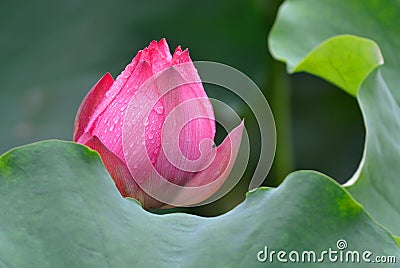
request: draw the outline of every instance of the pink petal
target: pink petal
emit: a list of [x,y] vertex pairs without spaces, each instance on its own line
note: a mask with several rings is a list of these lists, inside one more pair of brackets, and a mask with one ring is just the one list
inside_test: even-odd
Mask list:
[[[165,39],[154,41],[146,48],[139,52],[114,82],[109,74],[105,75],[89,93],[81,105],[76,118],[74,133],[74,140],[87,145],[98,151],[122,195],[133,197],[139,200],[148,208],[160,206],[162,203],[146,195],[138,185],[145,187],[146,192],[162,192],[165,185],[173,187],[160,195],[180,201],[175,205],[182,205],[182,196],[191,201],[211,195],[215,192],[227,177],[225,170],[231,170],[230,161],[236,158],[235,144],[236,134],[240,128],[239,144],[243,125],[237,127],[217,149],[212,146],[215,133],[215,122],[213,110],[210,101],[207,97],[197,72],[191,60],[187,49],[183,51],[179,46],[172,57]],[[199,195],[188,188],[182,191],[180,185],[198,186],[195,191],[205,192]],[[210,167],[218,168],[217,173],[210,171]],[[206,177],[213,174],[214,178]],[[185,195],[189,190],[190,196]]]
[[158,50],[161,55],[169,62],[171,62],[172,58],[168,45],[165,38],[162,38],[158,43]]
[[[113,85],[107,93],[108,97],[99,108],[99,117],[91,131],[92,135],[96,135],[110,150],[124,160],[124,155],[122,145],[122,125],[128,104],[140,86],[155,73],[170,66],[172,57],[165,39],[163,39],[159,42],[153,41],[148,47],[138,53],[132,61],[118,77]],[[162,110],[163,109],[161,100],[155,107],[155,112],[151,113],[148,119],[153,122],[153,126],[148,126],[149,137],[157,136],[157,133],[150,133],[158,131],[150,128],[160,125],[163,119],[163,115],[159,115],[156,111],[160,111],[160,105]],[[157,150],[157,146],[154,140],[154,143],[149,143],[149,151],[153,152]],[[156,153],[153,160],[155,162]]]
[[212,186],[207,193],[209,195],[207,198],[216,192],[222,185],[228,177],[232,169],[236,159],[239,150],[244,126],[243,120],[240,125],[233,129],[220,145],[217,148],[216,156],[212,164],[206,169],[196,174],[193,179],[188,182],[185,186],[190,187],[194,187],[208,185],[212,184]]
[[151,42],[149,46],[142,51],[142,53],[141,60],[149,63],[152,69],[153,73],[154,74],[159,72],[171,65],[172,56],[171,56],[168,45],[165,39],[163,39],[159,42],[155,41],[155,40]]
[[[137,91],[129,104],[127,109],[123,126],[122,144],[125,162],[136,182],[139,184],[144,180],[148,180],[148,175],[153,166],[150,158],[155,155],[147,149],[151,146],[155,145],[158,149],[161,145],[161,129],[158,128],[158,124],[162,125],[163,119],[159,120],[154,114],[158,114],[153,111],[154,106],[161,100],[157,90],[157,86],[154,81],[156,78],[152,77],[145,82]],[[153,145],[151,145],[151,141],[155,141]],[[152,122],[152,120],[157,120],[157,121]]]
[[113,85],[107,93],[109,97],[99,106],[98,110],[100,114],[90,134],[97,136],[102,142],[108,148],[115,154],[122,159],[124,159],[122,147],[122,126],[128,104],[141,84],[145,82],[148,78],[152,76],[151,66],[146,61],[140,61],[136,63],[135,59],[132,64],[128,65],[124,71],[118,77]]
[[188,49],[185,49],[183,52],[181,46],[178,46],[175,50],[172,59],[172,63],[173,65],[177,65],[183,63],[192,62],[189,55]]
[[[173,124],[164,125],[163,130],[164,134],[163,139],[163,144],[168,143],[172,145],[161,152],[156,164],[157,171],[165,178],[170,181],[183,186],[194,174],[198,169],[206,164],[200,157],[211,153],[215,131],[215,120],[212,106],[203,88],[201,81],[193,64],[190,60],[186,49],[180,56],[185,63],[173,66],[162,74],[158,79],[160,84],[165,89],[160,89],[160,95],[168,91],[162,98],[166,115],[170,116],[169,122],[173,122]],[[199,147],[204,148],[204,152],[200,152]],[[197,165],[192,162],[197,160],[199,160]],[[172,158],[176,158],[176,161],[171,162]],[[178,108],[180,112],[174,112]],[[208,141],[204,143],[200,146],[201,142]],[[177,51],[173,56],[176,57]]]
[[[177,184],[184,185],[201,167],[205,168],[207,164],[201,156],[206,156],[212,153],[212,142],[215,132],[215,124],[213,110],[210,102],[206,95],[196,70],[191,61],[180,65],[174,65],[146,81],[135,94],[125,120],[128,125],[124,129],[124,143],[129,145],[124,147],[124,154],[127,165],[135,178],[140,181],[147,179],[148,174],[154,165],[159,173],[166,179]],[[164,143],[179,138],[179,146],[173,146],[164,151],[182,158],[177,168],[175,162],[171,163],[165,154],[161,149],[161,130],[165,133]],[[168,127],[163,126],[165,116],[182,104],[184,108],[171,117],[170,122],[180,122],[174,127],[168,124]],[[200,143],[205,140],[209,140],[208,147]],[[194,169],[192,162],[200,158]],[[181,55],[189,60],[187,52]],[[199,144],[204,150],[204,154],[199,149]],[[150,159],[151,165],[145,166]],[[161,108],[157,114],[157,107]],[[183,105],[190,102],[190,105]],[[181,123],[189,122],[185,125]]]
[[128,169],[123,161],[106,147],[96,136],[90,136],[86,133],[82,136],[86,136],[86,140],[85,145],[96,151],[100,154],[102,160],[106,168],[113,179],[115,183],[117,188],[123,197],[132,197],[141,202],[142,206],[148,209],[156,208],[161,206],[162,204],[144,193],[141,188],[137,185],[135,181],[132,177]]
[[244,125],[243,122],[232,131],[218,148],[216,157],[213,162],[208,168],[201,172],[196,174],[184,187],[177,185],[165,180],[159,175],[155,169],[149,169],[147,173],[147,179],[140,182],[140,186],[146,193],[169,206],[190,206],[204,201],[217,192],[228,177],[234,165],[240,145]]
[[171,205],[178,206],[188,206],[200,203],[208,199],[220,189],[229,176],[235,163],[240,146],[244,125],[243,120],[242,123],[230,132],[223,142],[218,146],[215,158],[211,165],[209,165],[207,169],[197,173],[185,186],[180,192],[177,192]]
[[[209,98],[193,98],[181,102],[172,109],[168,115],[164,123],[162,137],[162,149],[155,166],[158,172],[166,179],[178,185],[183,185],[195,175],[195,173],[206,168],[211,163],[215,156],[214,140],[214,133],[211,125],[215,122],[210,120],[205,107],[209,102]],[[173,90],[163,100],[167,104],[169,95],[179,94],[179,90]],[[167,112],[170,109],[166,108]]]
[[114,81],[112,77],[109,73],[106,73],[92,88],[87,95],[86,95],[79,108],[75,119],[73,140],[76,142],[85,131],[88,126],[90,120],[95,111],[98,106],[103,100],[107,91],[110,88]]

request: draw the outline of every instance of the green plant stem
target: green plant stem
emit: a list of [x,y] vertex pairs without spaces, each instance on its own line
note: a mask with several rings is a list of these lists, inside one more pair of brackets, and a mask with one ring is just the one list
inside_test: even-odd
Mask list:
[[[294,167],[294,158],[291,122],[291,105],[290,101],[291,97],[290,91],[291,89],[289,77],[285,68],[285,65],[273,59],[271,55],[268,55],[266,62],[267,62],[266,79],[264,85],[263,90],[269,102],[275,119],[277,135],[277,144],[274,162],[270,173],[267,178],[266,183],[269,186],[277,186],[282,182],[289,172],[293,171]],[[267,3],[268,5],[260,3],[260,6],[263,10],[266,25],[269,25],[266,33],[269,33],[274,21],[279,8],[283,1],[281,0],[275,0]]]
[[267,181],[268,186],[276,186],[280,184],[288,174],[289,172],[293,171],[293,165],[294,161],[292,136],[291,119],[290,84],[288,75],[283,64],[275,61],[272,61],[270,65],[271,69],[269,83],[267,83],[268,94],[267,96],[275,119],[277,135],[277,144],[275,158],[271,173]]

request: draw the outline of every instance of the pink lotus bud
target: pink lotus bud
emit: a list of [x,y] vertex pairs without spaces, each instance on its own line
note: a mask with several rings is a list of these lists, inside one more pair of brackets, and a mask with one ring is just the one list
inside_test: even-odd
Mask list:
[[[85,97],[76,116],[74,130],[74,141],[88,146],[98,152],[121,194],[125,197],[132,197],[140,201],[145,208],[150,209],[170,205],[189,205],[201,202],[213,195],[221,186],[230,173],[240,145],[243,123],[233,130],[218,148],[214,146],[215,124],[213,109],[187,50],[182,51],[179,46],[171,56],[166,40],[154,41],[146,48],[138,52],[131,62],[114,82],[109,72],[103,76]],[[170,185],[181,186],[176,190],[167,190]]]

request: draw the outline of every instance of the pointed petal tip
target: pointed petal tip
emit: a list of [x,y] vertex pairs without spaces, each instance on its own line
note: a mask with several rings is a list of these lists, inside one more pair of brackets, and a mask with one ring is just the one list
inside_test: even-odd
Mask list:
[[105,78],[105,79],[109,79],[113,80],[113,78],[111,74],[109,73],[111,72],[106,72],[102,79]]
[[165,38],[163,38],[159,41],[158,45],[158,49],[159,51],[167,61],[170,61],[172,58],[168,44]]
[[149,49],[153,49],[157,47],[158,47],[158,43],[157,40],[152,40],[147,48]]
[[229,142],[231,146],[232,146],[231,151],[234,157],[235,158],[240,146],[242,136],[244,127],[244,119],[243,119],[240,124],[231,131],[225,139],[222,144],[219,145],[217,149],[218,149],[220,146],[222,151],[222,147],[227,139]]
[[243,118],[240,124],[233,130],[232,129],[232,133],[235,129],[238,129],[238,132],[240,128],[241,135],[244,127],[245,127],[245,118]]
[[175,51],[172,58],[173,64],[179,64],[189,62],[191,62],[191,58],[190,57],[188,48],[182,51],[181,46],[178,46]]
[[109,72],[107,72],[90,90],[85,97],[80,106],[76,115],[74,125],[73,141],[77,141],[84,132],[90,122],[90,118],[100,103],[105,97],[106,93],[111,87],[114,82],[113,78]]
[[209,194],[204,200],[216,192],[219,188],[225,181],[228,177],[232,169],[238,153],[240,147],[243,131],[244,125],[244,121],[243,121],[230,132],[224,140],[217,148],[217,152],[212,164],[206,169],[196,174],[195,176],[186,186],[190,187],[203,186],[210,185],[210,190]]
[[228,179],[232,180],[228,184],[233,186],[240,180],[240,176],[230,176],[239,151],[244,124],[243,120],[239,125],[230,132],[221,145],[217,147],[217,152],[210,166],[196,174],[185,186],[187,188],[182,190],[178,195],[172,204],[185,205],[183,206],[198,204],[204,204],[217,200],[229,191],[232,188],[226,189],[226,192],[218,192]]
[[175,50],[174,53],[175,54],[180,54],[182,51],[181,45],[178,45]]

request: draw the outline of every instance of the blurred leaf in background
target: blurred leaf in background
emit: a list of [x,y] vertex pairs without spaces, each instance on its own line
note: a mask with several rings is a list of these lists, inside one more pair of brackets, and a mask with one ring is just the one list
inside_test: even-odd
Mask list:
[[[35,141],[53,138],[71,140],[74,117],[80,102],[91,87],[108,70],[115,78],[137,51],[148,45],[151,40],[166,37],[172,50],[178,45],[189,48],[192,60],[206,60],[224,63],[241,70],[258,84],[270,102],[277,123],[278,143],[276,159],[265,185],[277,185],[288,173],[298,169],[313,169],[321,171],[340,181],[345,181],[355,171],[362,154],[364,133],[360,111],[354,99],[331,85],[317,78],[302,74],[289,77],[282,64],[271,59],[267,47],[267,35],[275,17],[280,1],[213,1],[189,2],[173,0],[168,2],[150,1],[26,1],[1,1],[0,6],[0,77],[2,84],[0,91],[0,152]],[[210,97],[218,98],[231,105],[242,117],[246,117],[246,124],[251,138],[251,161],[244,179],[232,193],[222,200],[208,206],[191,210],[190,212],[208,215],[220,214],[230,209],[244,199],[251,173],[258,159],[258,144],[257,126],[245,105],[234,96],[228,95],[221,89],[205,84],[206,90]],[[338,102],[342,108],[338,110]]]

